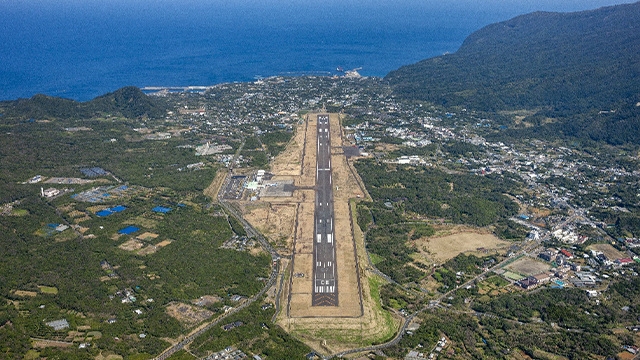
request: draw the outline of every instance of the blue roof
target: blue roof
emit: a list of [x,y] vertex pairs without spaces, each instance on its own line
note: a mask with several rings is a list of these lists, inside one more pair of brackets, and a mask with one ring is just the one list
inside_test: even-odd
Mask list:
[[122,211],[126,209],[126,207],[122,206],[118,206],[114,207],[110,209],[109,210],[113,212],[118,212]]
[[123,234],[130,234],[139,230],[140,230],[139,228],[131,226],[127,227],[118,231],[118,233]]
[[172,210],[172,209],[160,206],[156,207],[151,210],[155,212],[166,213]]
[[96,213],[96,215],[102,217],[107,216],[112,214],[113,212],[107,209],[108,210],[103,210],[99,212]]

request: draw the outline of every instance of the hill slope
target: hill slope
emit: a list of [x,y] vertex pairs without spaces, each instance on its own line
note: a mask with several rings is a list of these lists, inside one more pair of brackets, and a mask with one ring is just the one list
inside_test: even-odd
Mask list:
[[[601,110],[619,109],[640,124],[640,112],[635,105],[640,99],[640,2],[621,5],[574,13],[560,13],[538,12],[517,17],[507,21],[490,25],[470,35],[456,53],[427,59],[391,72],[385,77],[392,85],[396,94],[406,98],[418,99],[446,105],[458,105],[486,111],[527,109],[537,111],[537,118],[571,119],[582,121],[584,116],[596,114]],[[571,136],[582,136],[591,123],[583,123],[580,128],[572,130]],[[536,123],[536,115],[529,119]]]
[[28,99],[20,99],[13,101],[5,101],[0,104],[6,118],[29,118],[44,119],[67,118],[89,118],[108,114],[114,116],[122,116],[128,118],[133,118],[145,116],[152,117],[163,117],[166,113],[166,105],[159,101],[146,95],[139,88],[128,86],[95,98],[91,101],[83,102],[37,94]]

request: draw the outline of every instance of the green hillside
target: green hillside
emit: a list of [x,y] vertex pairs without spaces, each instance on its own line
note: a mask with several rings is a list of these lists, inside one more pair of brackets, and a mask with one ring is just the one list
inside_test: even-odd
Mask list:
[[[449,106],[461,106],[484,111],[517,110],[533,110],[535,114],[527,119],[538,130],[562,136],[589,137],[614,143],[640,142],[640,107],[635,106],[640,100],[640,2],[632,4],[615,6],[574,13],[560,13],[538,12],[517,17],[507,21],[490,25],[470,35],[456,53],[427,59],[391,72],[386,77],[397,95],[405,98],[422,100]],[[636,133],[619,137],[617,133],[623,129],[628,131],[631,127]],[[601,111],[617,110],[618,115],[602,117]],[[572,126],[566,127],[567,121],[572,121]]]
[[100,117],[108,115],[129,118],[134,118],[146,116],[156,118],[163,117],[166,113],[166,104],[144,94],[139,88],[129,86],[95,98],[91,101],[83,102],[37,94],[28,99],[20,99],[13,101],[5,101],[0,103],[0,108],[4,111],[4,118],[33,119],[84,118]]

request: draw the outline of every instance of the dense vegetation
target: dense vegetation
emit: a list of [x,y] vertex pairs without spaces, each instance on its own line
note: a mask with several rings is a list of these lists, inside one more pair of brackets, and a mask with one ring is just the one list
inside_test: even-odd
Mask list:
[[[179,191],[200,191],[208,186],[215,174],[216,167],[212,165],[187,170],[186,165],[200,162],[205,159],[196,156],[192,149],[176,148],[185,142],[179,138],[143,141],[139,133],[133,131],[134,123],[127,121],[114,121],[101,119],[76,121],[70,120],[43,122],[29,122],[11,125],[1,124],[0,141],[3,145],[0,149],[0,181],[4,182],[0,189],[0,202],[10,201],[38,191],[40,186],[33,186],[18,184],[36,175],[67,177],[81,177],[80,167],[101,167],[126,182],[149,187],[164,186]],[[64,128],[82,126],[92,130],[69,132]]]
[[[444,218],[455,223],[461,223],[479,226],[487,226],[497,221],[506,219],[517,213],[518,205],[505,195],[519,192],[520,185],[507,177],[493,176],[482,177],[464,174],[449,174],[437,169],[426,167],[401,166],[390,168],[385,165],[377,165],[374,161],[367,160],[356,162],[356,168],[367,186],[367,190],[376,201],[403,201],[402,205],[406,211],[434,218]],[[390,223],[397,222],[397,219],[392,219]]]
[[21,99],[13,101],[5,101],[0,103],[0,107],[6,117],[14,117],[22,119],[56,119],[60,118],[69,119],[77,119],[108,116],[131,118],[146,117],[160,118],[166,114],[167,107],[164,103],[146,95],[138,88],[129,86],[95,98],[90,101],[82,102],[38,94],[29,99]]
[[613,143],[640,142],[640,107],[636,106],[640,99],[637,90],[640,86],[640,32],[637,25],[640,21],[640,2],[575,13],[559,13],[537,12],[488,26],[470,35],[456,53],[428,59],[391,72],[385,77],[393,85],[395,92],[405,98],[418,99],[448,106],[461,106],[477,110],[491,111],[528,109],[531,113],[523,120],[534,127],[512,130],[507,134],[513,137],[531,136],[568,137],[581,137]]

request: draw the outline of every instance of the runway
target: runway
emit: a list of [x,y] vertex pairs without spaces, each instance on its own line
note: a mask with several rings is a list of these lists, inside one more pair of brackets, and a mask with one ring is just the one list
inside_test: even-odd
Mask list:
[[331,145],[329,115],[317,115],[317,145],[316,168],[316,190],[314,224],[313,261],[313,275],[312,306],[338,306],[338,290],[336,260],[333,188],[331,162]]

